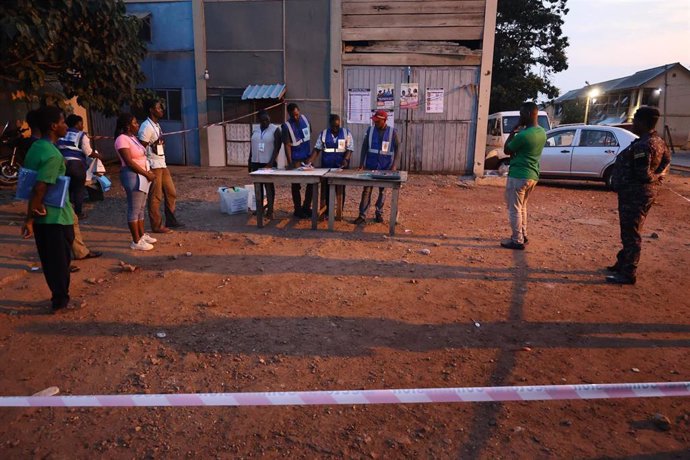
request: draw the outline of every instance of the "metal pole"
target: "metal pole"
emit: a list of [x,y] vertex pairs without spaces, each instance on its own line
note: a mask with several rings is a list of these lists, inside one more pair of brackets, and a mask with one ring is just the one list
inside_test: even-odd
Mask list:
[[590,101],[590,96],[588,95],[586,99],[586,103],[584,119],[584,124],[587,125],[588,121],[588,117]]

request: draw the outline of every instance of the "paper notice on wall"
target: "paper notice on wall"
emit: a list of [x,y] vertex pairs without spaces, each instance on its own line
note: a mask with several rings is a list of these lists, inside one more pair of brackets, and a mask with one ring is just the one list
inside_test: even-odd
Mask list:
[[416,83],[401,83],[400,102],[400,109],[414,109],[418,108],[419,104],[419,85]]
[[425,97],[425,109],[426,113],[444,113],[444,88],[426,88]]
[[371,102],[371,89],[356,88],[354,89],[348,89],[347,114],[347,124],[370,124]]
[[[391,127],[392,129],[394,126],[394,111],[392,110],[387,110],[387,126]],[[372,119],[376,111],[377,110],[371,110],[369,119],[370,118],[369,122],[372,126],[373,124],[373,119]]]
[[376,105],[376,109],[392,110],[394,107],[394,84],[377,84]]

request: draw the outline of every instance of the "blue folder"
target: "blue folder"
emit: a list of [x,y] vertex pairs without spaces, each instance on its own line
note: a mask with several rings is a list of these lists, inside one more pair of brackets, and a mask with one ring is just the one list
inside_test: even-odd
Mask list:
[[[64,207],[68,197],[70,178],[66,176],[58,176],[56,183],[49,186],[45,195],[43,202],[44,205],[60,208]],[[16,199],[29,200],[38,175],[37,171],[25,168],[20,168],[16,193]]]

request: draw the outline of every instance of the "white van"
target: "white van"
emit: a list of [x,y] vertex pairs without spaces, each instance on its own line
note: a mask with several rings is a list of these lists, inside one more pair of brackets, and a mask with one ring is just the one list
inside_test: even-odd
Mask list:
[[[504,154],[503,150],[505,142],[514,128],[518,123],[520,115],[519,111],[504,111],[489,115],[487,133],[485,164],[485,169],[499,169],[500,166],[508,163],[508,156]],[[538,124],[547,131],[551,129],[550,121],[546,112],[538,111]]]

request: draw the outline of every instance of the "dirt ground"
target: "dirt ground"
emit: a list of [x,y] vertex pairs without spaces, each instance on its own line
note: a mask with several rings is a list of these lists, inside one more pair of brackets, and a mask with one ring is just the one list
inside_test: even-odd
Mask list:
[[[291,220],[289,189],[280,187],[277,218],[260,231],[250,215],[220,215],[216,188],[249,183],[245,170],[173,168],[180,198],[178,215],[188,225],[183,231],[161,236],[154,251],[136,254],[128,249],[124,195],[116,183],[104,202],[92,206],[81,228],[91,249],[105,251],[103,258],[76,262],[81,270],[72,277],[72,296],[86,301],[85,309],[60,315],[47,315],[49,293],[37,264],[34,242],[18,238],[24,205],[13,201],[10,189],[0,193],[0,395],[28,395],[54,385],[64,394],[93,394],[317,390],[676,381],[690,381],[690,202],[664,188],[647,221],[637,286],[606,286],[602,268],[612,262],[619,246],[615,195],[599,184],[540,183],[530,201],[530,244],[525,252],[504,251],[497,243],[508,234],[502,187],[462,185],[452,176],[413,176],[401,192],[401,221],[395,238],[386,237],[387,224],[352,225],[360,189],[348,189],[345,222],[337,222],[335,232],[309,230],[310,222]],[[690,400],[681,398],[626,400],[272,408],[0,409],[0,458],[414,458],[690,458]],[[673,175],[667,185],[690,199],[690,178]],[[649,419],[659,412],[671,419],[671,430],[662,432]],[[133,273],[121,273],[119,260],[141,267]]]

